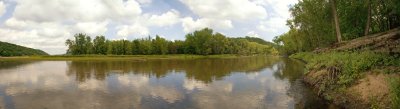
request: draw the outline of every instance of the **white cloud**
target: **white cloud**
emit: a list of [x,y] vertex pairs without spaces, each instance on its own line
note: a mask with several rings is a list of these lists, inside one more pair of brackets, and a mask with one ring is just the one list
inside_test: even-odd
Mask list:
[[27,22],[18,20],[14,18],[10,18],[5,21],[5,26],[16,29],[22,29],[26,27],[28,25]]
[[[62,25],[55,23],[42,23],[38,24],[33,24],[38,26],[33,28],[36,28],[32,30],[39,32],[38,33],[39,37],[44,38],[48,38],[50,39],[62,37],[65,35],[69,35],[69,33],[71,32],[67,31],[69,27],[64,25]],[[64,36],[67,37],[69,36]]]
[[275,33],[279,33],[280,31],[284,31],[288,29],[286,26],[286,19],[277,17],[273,17],[273,18],[268,19],[264,21],[260,21],[259,25],[257,27],[258,30],[266,32]]
[[[65,53],[66,46],[64,45],[65,39],[72,38],[75,33],[85,33],[91,36],[102,35],[117,35],[115,36],[107,36],[111,39],[115,39],[146,36],[152,33],[165,35],[168,40],[171,35],[176,36],[181,34],[182,38],[185,33],[208,27],[218,30],[222,30],[226,33],[231,32],[236,36],[248,35],[248,32],[254,30],[254,35],[271,36],[266,34],[273,33],[272,37],[275,35],[286,31],[285,20],[289,17],[288,6],[298,1],[295,0],[286,0],[284,1],[276,0],[204,0],[200,1],[196,0],[179,0],[190,9],[192,13],[173,9],[175,8],[167,8],[167,10],[156,10],[165,8],[158,8],[159,2],[148,0],[51,0],[16,0],[4,1],[0,0],[0,16],[6,14],[11,17],[1,22],[3,24],[0,28],[1,40],[26,46],[41,49],[52,54],[58,54]],[[242,31],[236,31],[244,25],[245,27],[247,22],[258,23],[258,24]],[[157,28],[170,28],[175,27],[180,24],[183,28],[174,28],[166,33],[158,33],[166,31]],[[6,7],[15,8],[6,11]],[[142,8],[146,9],[143,12]],[[235,24],[241,24],[236,26]]]
[[181,0],[181,2],[188,6],[190,10],[194,11],[193,12],[201,17],[208,18],[220,19],[239,20],[252,19],[256,18],[261,19],[266,17],[267,13],[265,9],[261,6],[247,0]]
[[228,20],[211,19],[205,18],[195,20],[194,21],[192,17],[186,17],[182,19],[182,25],[184,29],[184,32],[188,33],[193,31],[195,30],[202,29],[206,27],[208,27],[216,29],[228,29],[233,28],[232,21]]
[[[66,39],[73,37],[73,34],[82,32],[92,36],[99,35],[104,35],[108,30],[107,25],[111,22],[118,25],[123,24],[135,30],[139,28],[140,34],[148,34],[148,30],[146,26],[136,25],[131,25],[141,16],[142,11],[138,2],[134,0],[70,0],[66,1],[52,0],[18,0],[9,2],[15,2],[15,7],[14,12],[11,17],[4,22],[4,26],[0,29],[0,33],[4,34],[0,38],[1,40],[29,47],[41,49],[52,54],[58,54],[65,53],[66,47],[64,43]],[[2,8],[3,2],[0,2],[0,15]]]
[[180,22],[180,16],[178,11],[172,9],[162,14],[158,15],[143,14],[135,19],[134,19],[129,23],[117,26],[117,35],[120,37],[126,38],[130,36],[135,35],[141,37],[143,37],[149,35],[150,33],[149,27],[153,26],[160,27],[165,27],[174,25]]
[[80,22],[76,24],[76,27],[80,32],[88,34],[92,36],[105,34],[106,30],[107,32],[107,27],[106,27],[108,23],[107,21],[102,21],[104,22]]
[[291,6],[298,2],[298,0],[253,0],[252,2],[263,6],[269,9],[268,12],[269,15],[267,19],[262,19],[264,20],[259,21],[259,25],[256,26],[257,30],[268,33],[270,35],[269,38],[272,39],[272,37],[282,34],[290,29],[286,26],[286,20],[290,18],[290,14],[289,10],[290,6]]
[[164,26],[168,26],[178,23],[180,18],[179,17],[179,12],[175,10],[171,10],[161,15],[152,15],[149,19],[149,24],[151,25],[160,26],[160,27]]
[[137,2],[139,2],[141,4],[148,4],[152,3],[152,0],[137,0]]
[[143,26],[138,24],[133,24],[135,25],[125,25],[117,27],[119,29],[117,33],[117,35],[126,39],[128,36],[133,35],[139,35],[139,37],[143,37],[149,35],[149,31],[148,28],[147,28]]
[[247,36],[255,37],[259,38],[261,36],[254,31],[251,31],[247,33]]
[[67,20],[70,21],[103,21],[107,19],[122,20],[126,20],[131,19],[140,15],[142,11],[140,8],[140,4],[133,0],[124,1],[120,0],[105,0],[101,1],[97,0],[68,0],[64,1],[54,0],[18,0],[15,8],[14,15],[17,19],[26,20],[32,20],[36,22],[40,22],[63,21]]
[[[19,44],[25,46],[42,49],[53,54],[65,53],[65,48],[64,41],[69,38],[72,38],[74,33],[85,33],[91,36],[102,35],[106,34],[109,30],[108,24],[114,25],[112,27],[117,36],[124,38],[134,35],[141,36],[146,36],[150,34],[149,27],[153,26],[162,27],[174,25],[180,22],[180,16],[178,11],[174,10],[170,10],[159,15],[154,15],[150,13],[143,13],[138,2],[143,3],[151,3],[151,0],[144,0],[140,1],[130,0],[105,0],[101,1],[95,0],[71,0],[67,1],[49,0],[17,0],[16,3],[15,10],[11,17],[4,22],[4,27],[0,28],[0,33],[4,33],[0,38],[3,41]],[[0,7],[5,4],[1,1]],[[51,44],[48,42],[55,42]]]
[[272,9],[269,13],[270,16],[286,18],[288,18],[290,17],[289,8],[292,4],[293,5],[299,1],[297,0],[253,0],[253,4],[254,3],[268,7]]
[[6,11],[6,6],[3,1],[0,1],[0,16],[2,16]]

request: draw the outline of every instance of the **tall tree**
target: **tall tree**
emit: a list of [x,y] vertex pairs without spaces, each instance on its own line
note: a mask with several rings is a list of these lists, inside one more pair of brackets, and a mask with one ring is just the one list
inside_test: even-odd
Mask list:
[[67,54],[73,54],[74,55],[78,53],[76,53],[77,49],[76,51],[77,47],[76,49],[76,44],[74,40],[67,39],[65,43],[68,47],[68,49],[66,53]]
[[93,38],[93,53],[96,54],[103,54],[103,55],[107,53],[107,51],[106,40],[104,36],[96,36],[94,40]]
[[84,54],[92,54],[93,48],[93,44],[90,36],[86,36],[85,46],[85,50],[86,49]]
[[211,52],[210,41],[212,36],[213,30],[208,28],[204,28],[206,29],[201,29],[203,30],[193,32],[193,34],[192,34],[194,39],[193,44],[195,49],[195,53],[197,54],[206,55],[210,54],[212,51]]
[[113,46],[111,42],[112,41],[107,40],[106,42],[107,50],[107,55],[112,55],[113,53]]
[[74,37],[75,40],[69,40],[69,39],[64,43],[69,47],[67,51],[67,54],[79,55],[80,54],[90,54],[93,46],[92,45],[94,44],[92,44],[90,36],[89,36],[85,34],[79,33],[80,34],[75,34]]
[[215,33],[217,34],[212,35],[211,46],[212,50],[212,54],[222,54],[226,53],[227,44],[228,40],[227,39],[224,35],[220,33]]
[[153,53],[158,54],[166,54],[168,51],[168,44],[167,40],[157,35],[156,34],[156,38],[152,40],[154,41],[152,41],[153,43],[154,49]]
[[367,12],[368,10],[367,14],[368,12],[367,16],[367,20],[364,32],[364,35],[368,35],[370,27],[371,19],[371,0],[367,0],[366,4],[367,4],[368,7]]
[[332,9],[332,13],[334,18],[335,26],[337,40],[339,43],[343,40],[342,39],[339,23],[339,19],[337,14],[336,1],[337,0],[330,0],[332,7],[331,5]]

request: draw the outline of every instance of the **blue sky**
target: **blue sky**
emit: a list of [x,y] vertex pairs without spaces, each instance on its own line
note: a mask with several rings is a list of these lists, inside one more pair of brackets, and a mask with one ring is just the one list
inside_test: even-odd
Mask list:
[[51,54],[64,54],[67,48],[64,44],[66,39],[71,39],[75,33],[85,33],[93,37],[97,35],[104,35],[109,39],[133,39],[151,36],[159,35],[170,40],[183,40],[185,34],[207,27],[214,29],[215,32],[219,32],[230,37],[239,37],[248,36],[259,37],[264,39],[270,41],[276,36],[288,31],[288,27],[285,24],[290,15],[288,9],[298,0],[0,0],[0,37],[0,41],[4,41],[14,43],[25,46],[41,49]]

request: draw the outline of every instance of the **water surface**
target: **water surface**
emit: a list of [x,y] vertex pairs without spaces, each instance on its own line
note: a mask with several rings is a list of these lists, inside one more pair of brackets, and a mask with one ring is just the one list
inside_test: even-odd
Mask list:
[[249,58],[223,59],[153,60],[143,61],[132,61],[128,60],[122,61],[31,61],[0,61],[0,109],[111,109],[189,109],[262,109],[266,108],[271,109],[294,108],[327,108],[327,104],[319,99],[302,83],[300,78],[303,73],[304,65],[300,62],[288,59],[261,57],[251,57]]

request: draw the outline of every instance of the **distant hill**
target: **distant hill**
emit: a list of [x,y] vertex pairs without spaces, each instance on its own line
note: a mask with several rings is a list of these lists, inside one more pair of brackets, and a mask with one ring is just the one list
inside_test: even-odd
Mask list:
[[1,42],[0,40],[0,56],[22,56],[39,55],[48,55],[47,53],[41,50],[30,48],[18,45],[5,42]]
[[260,38],[255,37],[251,37],[247,36],[245,37],[241,37],[237,39],[245,39],[251,42],[255,42],[260,44],[272,46],[274,47],[276,45],[274,43],[267,41],[264,40]]

